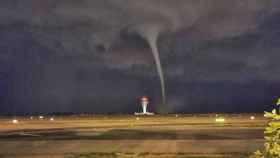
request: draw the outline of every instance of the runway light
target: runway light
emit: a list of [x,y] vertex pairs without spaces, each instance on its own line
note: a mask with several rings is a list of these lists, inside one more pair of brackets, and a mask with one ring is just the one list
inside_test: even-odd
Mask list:
[[140,120],[140,118],[138,117],[136,117],[136,120]]
[[216,122],[221,123],[225,122],[225,119],[221,117],[220,118],[216,118],[215,121]]
[[39,116],[39,119],[44,119],[44,116]]
[[255,120],[255,116],[251,116],[250,118],[251,120]]
[[176,117],[178,117],[177,113],[175,116]]
[[32,117],[31,115],[30,120],[33,120],[33,116]]
[[51,116],[50,121],[54,121],[54,118],[52,117]]
[[18,120],[17,119],[13,119],[12,122],[13,124],[17,124],[18,122]]

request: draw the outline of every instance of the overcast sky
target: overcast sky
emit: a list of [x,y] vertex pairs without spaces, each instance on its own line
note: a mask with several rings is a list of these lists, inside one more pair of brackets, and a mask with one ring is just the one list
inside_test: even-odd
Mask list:
[[[180,112],[184,113],[201,112],[260,112],[269,108],[280,93],[280,0],[214,0],[210,1],[198,0],[64,0],[10,0],[0,2],[0,114],[49,113],[53,112],[96,113],[132,113],[140,109],[139,96],[146,95],[150,97],[151,103],[149,107],[151,111],[159,111],[164,108],[167,112]],[[166,85],[167,105],[161,106],[161,86],[154,59],[148,42],[148,36],[156,36],[157,43]]]

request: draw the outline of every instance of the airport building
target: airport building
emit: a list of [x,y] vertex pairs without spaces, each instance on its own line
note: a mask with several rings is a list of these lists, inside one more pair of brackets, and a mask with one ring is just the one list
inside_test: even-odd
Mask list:
[[149,98],[147,96],[143,96],[142,98],[141,96],[140,103],[142,108],[142,112],[138,113],[136,111],[135,115],[154,115],[154,113],[150,112],[148,112]]

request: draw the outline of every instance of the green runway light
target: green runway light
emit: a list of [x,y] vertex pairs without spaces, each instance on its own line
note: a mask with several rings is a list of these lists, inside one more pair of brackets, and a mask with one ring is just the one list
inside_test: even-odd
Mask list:
[[216,117],[215,122],[220,123],[221,123],[225,122],[225,118],[221,117],[218,118],[217,119]]

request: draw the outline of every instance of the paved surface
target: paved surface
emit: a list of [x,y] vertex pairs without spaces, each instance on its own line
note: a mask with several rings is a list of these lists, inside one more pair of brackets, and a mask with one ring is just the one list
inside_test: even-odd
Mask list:
[[113,154],[118,157],[126,157],[124,156],[117,156],[123,154],[132,157],[131,155],[139,154],[146,157],[171,157],[178,157],[178,155],[201,155],[221,157],[228,155],[234,157],[250,153],[263,147],[263,131],[267,121],[260,115],[253,115],[257,118],[251,120],[249,115],[224,115],[225,123],[219,123],[215,122],[216,117],[213,115],[181,115],[153,116],[149,117],[123,116],[89,116],[79,117],[75,116],[69,117],[55,117],[55,121],[50,121],[48,116],[41,120],[36,117],[31,118],[17,118],[20,122],[16,124],[11,123],[11,118],[4,118],[0,119],[0,158],[17,157],[22,158],[29,157],[33,158],[40,157],[40,158],[51,157],[58,158],[76,156],[89,153],[95,154],[98,157],[111,157],[105,154]]

